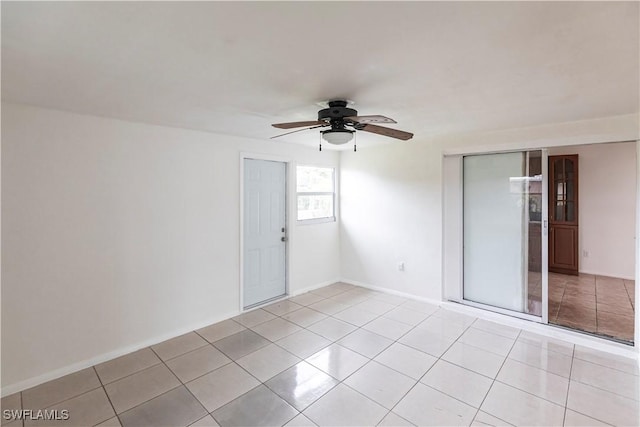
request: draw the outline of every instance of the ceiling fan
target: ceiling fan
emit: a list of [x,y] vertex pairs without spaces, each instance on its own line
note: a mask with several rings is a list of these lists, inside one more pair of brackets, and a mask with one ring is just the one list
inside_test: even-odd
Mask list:
[[[379,115],[358,116],[357,111],[347,106],[348,102],[344,100],[333,100],[328,102],[328,108],[321,109],[318,113],[318,119],[314,121],[307,121],[280,123],[274,124],[271,126],[281,129],[292,129],[302,127],[305,129],[299,129],[272,137],[272,139],[293,133],[306,130],[320,128],[329,128],[320,131],[322,138],[330,144],[339,145],[348,143],[353,137],[356,131],[364,131],[373,133],[406,141],[413,137],[412,133],[377,125],[373,123],[397,123],[392,119]],[[320,143],[320,151],[323,147]]]

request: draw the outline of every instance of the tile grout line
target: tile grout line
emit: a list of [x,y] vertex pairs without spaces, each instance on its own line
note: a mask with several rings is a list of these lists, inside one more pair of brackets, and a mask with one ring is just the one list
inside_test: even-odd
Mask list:
[[[614,395],[617,397],[621,398],[638,402],[640,402],[640,400],[624,395],[618,393],[614,391],[608,390],[595,385],[578,380],[573,380],[571,379],[569,380],[575,382],[573,383],[578,383],[598,390],[606,393]],[[587,361],[586,361],[579,359],[577,359],[583,362],[592,363]],[[626,375],[630,375],[632,374],[628,374]],[[600,366],[602,365],[597,365]]]
[[[597,335],[599,332],[598,317],[598,287],[597,276],[594,277],[595,287],[595,302],[596,322],[596,326],[595,331]],[[573,360],[572,363],[573,365]]]
[[[314,400],[315,401],[306,407],[305,410],[310,407],[317,402],[321,398],[341,384],[357,393],[362,396],[366,399],[378,405],[384,409],[388,409],[382,405],[359,391],[351,387],[345,383],[346,380],[372,361],[381,353],[394,344],[399,342],[398,340],[416,328],[417,326],[425,321],[433,315],[433,313],[431,313],[422,321],[417,324],[418,325],[413,326],[403,334],[395,340],[392,340],[391,344],[377,354],[372,358],[366,355],[364,355],[355,350],[349,349],[351,348],[345,347],[345,348],[369,360],[360,367],[350,374],[341,380],[338,379],[325,372],[327,374],[338,381],[338,383],[321,396]],[[344,347],[337,342],[344,338],[356,332],[360,329],[363,329],[364,326],[382,317],[387,313],[394,310],[399,307],[405,304],[407,301],[397,305],[390,303],[388,303],[395,306],[395,307],[383,313],[378,315],[373,319],[360,326],[350,324],[356,327],[356,329],[332,342],[333,343],[329,345],[335,344]],[[353,307],[355,307],[360,304],[375,298],[371,297],[364,301],[351,305],[351,306],[337,312],[332,315],[327,316],[340,321],[344,321],[334,317],[334,315]],[[392,368],[385,366],[387,365],[381,364],[384,366],[398,373],[407,376],[406,375]],[[377,422],[381,422],[392,410],[388,410],[388,412]],[[387,337],[385,337],[374,332],[364,329],[366,331],[385,338],[390,339]],[[303,359],[306,362],[307,359],[314,355],[312,355],[307,358]],[[416,379],[406,376],[414,381]],[[322,351],[323,349],[329,347],[327,346],[322,349],[317,351]],[[309,330],[306,328],[309,332],[315,333]],[[420,381],[417,379],[416,384]],[[377,314],[376,312],[371,314]],[[304,415],[302,411],[300,413]],[[408,393],[413,387],[407,392]],[[351,324],[348,321],[347,323]],[[366,311],[368,310],[362,309]],[[402,400],[403,396],[400,400]],[[415,349],[418,351],[420,350]],[[401,323],[403,322],[398,322]],[[327,337],[322,337],[325,338]],[[318,352],[314,353],[315,354]],[[375,362],[378,363],[380,362]],[[415,383],[414,386],[415,388]],[[406,397],[406,392],[405,394]]]
[[[126,378],[128,378],[139,373],[146,371],[159,365],[163,362],[160,359],[160,361],[131,373],[124,376],[116,379],[105,384],[104,387],[113,384],[122,380]],[[95,369],[95,365],[91,367]]]
[[[187,351],[167,359],[166,361],[168,362],[183,356],[193,353],[206,347],[212,344],[198,334],[195,330],[188,333],[195,333],[201,338],[205,341],[205,344],[201,345],[200,346]],[[165,361],[162,358],[161,361]]]
[[[364,300],[357,302],[353,304],[345,304],[339,301],[334,301],[341,304],[347,305],[347,307],[334,313],[330,315],[320,312],[322,314],[328,317],[324,318],[332,318],[338,321],[343,322],[352,326],[356,328],[354,330],[339,338],[335,340],[329,340],[330,343],[329,346],[334,344],[341,345],[337,342],[360,330],[361,329],[365,331],[382,337],[383,338],[390,339],[387,337],[379,334],[370,330],[364,329],[364,326],[381,318],[398,321],[389,317],[386,317],[387,314],[399,308],[403,308],[404,305],[413,300],[404,298],[402,299],[406,300],[400,303],[401,304],[390,303],[381,299],[376,299],[377,294],[376,296],[372,296]],[[345,347],[355,353],[360,355],[368,360],[367,362],[342,380],[338,380],[337,384],[326,392],[321,396],[315,399],[313,403],[307,406],[308,407],[312,405],[316,402],[323,396],[328,393],[341,383],[343,383],[345,386],[363,396],[367,399],[378,404],[377,402],[365,395],[352,388],[348,385],[344,383],[347,379],[357,372],[363,367],[368,364],[372,361],[388,348],[397,343],[408,347],[427,355],[432,357],[434,356],[421,350],[406,344],[400,342],[399,340],[416,329],[420,325],[427,321],[428,319],[436,317],[442,319],[442,317],[435,315],[440,311],[448,311],[439,306],[435,306],[439,308],[427,315],[427,317],[416,324],[408,324],[401,321],[399,322],[406,326],[410,326],[410,328],[404,333],[394,340],[387,346],[384,349],[377,353],[372,357],[365,355],[355,350]],[[373,300],[391,305],[394,307],[380,314],[368,312],[377,316],[361,326],[356,325],[344,320],[338,318],[333,316],[342,312],[358,306],[359,305],[372,300]],[[199,402],[201,406],[204,406],[191,392],[183,381],[179,378],[175,374],[167,364],[170,361],[199,350],[203,349],[208,346],[211,346],[218,351],[220,351],[213,343],[209,341],[201,335],[195,330],[191,332],[193,332],[199,337],[203,339],[205,343],[199,347],[188,351],[182,354],[178,355],[166,360],[166,361],[159,357],[155,350],[152,349],[151,346],[148,347],[159,360],[160,361],[141,370],[137,371],[113,381],[110,384],[114,383],[123,379],[152,368],[157,366],[161,363],[165,365],[170,372],[176,377],[181,385],[185,386],[191,395]],[[475,318],[464,330],[463,332],[459,334],[455,339],[440,356],[436,358],[435,362],[429,368],[416,382],[402,397],[387,413],[382,419],[389,415],[392,411],[406,396],[410,391],[414,389],[417,384],[420,383],[443,394],[468,405],[467,403],[447,394],[428,385],[420,382],[433,367],[437,363],[441,360],[445,353],[455,344],[459,342],[460,338],[476,324],[479,319]],[[253,327],[248,327],[232,319],[233,318],[229,319],[245,328],[244,330],[250,330],[255,333],[261,336],[270,343],[274,344],[288,353],[291,353],[285,348],[283,348],[274,341],[272,341],[266,337],[262,336],[251,328],[258,326],[267,322],[274,319],[279,318],[292,323],[301,328],[300,331],[305,330],[314,334],[319,335],[307,328],[318,322],[325,319],[322,319],[309,325],[305,327],[290,321],[288,319],[284,319],[283,315],[284,316],[288,315],[304,308],[309,308],[310,310],[317,311],[299,303],[300,307],[292,311],[287,312],[279,315],[271,312],[267,310],[263,310],[269,313],[274,316],[274,318],[257,324],[252,326]],[[217,368],[191,380],[189,382],[193,381],[214,371],[228,365],[232,363],[239,367],[246,372],[252,377],[256,379],[260,384],[265,386],[268,389],[273,392],[266,384],[266,382],[264,382],[254,376],[240,365],[238,364],[236,360],[229,358],[230,361],[222,365]],[[522,330],[519,330],[518,334],[512,343],[510,351],[506,355],[498,372],[499,373],[502,368],[506,362],[516,343],[519,342],[533,346],[538,347],[537,345],[531,344],[526,342],[518,341],[522,333]],[[115,410],[115,408],[111,399],[106,391],[105,385],[103,384],[102,380],[98,374],[96,368],[96,364],[91,367],[98,378],[101,385],[100,387],[103,389],[116,416],[120,421],[119,415]],[[569,389],[571,382],[571,378],[573,363],[574,359],[580,359],[575,356],[575,345],[573,345],[571,360],[571,364],[569,382],[569,386],[567,390],[567,397],[565,403],[565,407],[564,416],[566,417]],[[131,410],[169,392],[179,387],[179,385],[165,392],[129,409],[123,413]],[[492,379],[493,382],[484,398],[482,403],[480,405],[481,407],[495,382],[503,382],[496,380],[498,373],[495,378]],[[619,370],[606,365],[602,365],[599,363],[588,361],[587,362],[596,364],[597,365],[616,370],[616,371],[628,374],[628,373]],[[352,288],[329,297],[323,297],[322,302],[346,292],[354,289]],[[404,307],[406,309],[413,311],[417,313],[426,314],[425,312]],[[405,374],[387,366],[383,363],[382,365],[398,373],[407,376]],[[94,389],[82,393],[76,396],[70,397],[68,400],[72,399],[94,390]],[[241,357],[247,356],[262,349],[267,346],[264,346],[260,348]],[[291,368],[290,366],[282,371],[272,376],[270,379],[274,377]],[[543,370],[541,371],[552,373],[538,367],[521,362],[529,366]],[[20,392],[20,402],[21,408],[23,405],[23,399],[22,392]],[[301,358],[296,355],[292,355],[301,360],[298,362],[305,361],[309,358]],[[502,335],[493,332],[487,331],[483,331],[491,334],[502,337]],[[564,355],[564,353],[558,352],[552,350],[546,349],[558,354]],[[298,412],[297,416],[303,412],[294,407],[294,409]],[[478,348],[482,350],[487,351],[487,350],[474,346],[471,344],[466,344],[476,348]],[[475,371],[472,371],[462,366],[459,366],[461,368],[475,373]],[[296,331],[291,334],[285,336],[280,339],[283,339],[299,331]],[[587,384],[590,386],[601,390],[608,391],[594,386]],[[476,412],[476,417],[480,410],[479,407]],[[232,401],[246,394],[245,392],[244,394],[232,400]],[[228,357],[224,352],[220,352],[227,357]],[[534,396],[539,397],[531,393],[528,393]],[[408,377],[414,380],[416,379],[412,377]],[[452,365],[458,366],[453,362]],[[497,354],[490,351],[491,354]],[[255,387],[249,390],[250,391],[256,388]],[[482,331],[482,329],[474,328]],[[516,389],[521,390],[517,386]],[[286,300],[281,301],[288,301],[288,299],[284,299]],[[509,339],[509,337],[503,337],[505,338]],[[201,419],[207,416],[205,415]],[[220,406],[222,407],[227,404]],[[220,339],[227,338],[224,337]],[[323,349],[327,347],[326,345]],[[366,311],[368,310],[362,309]],[[545,349],[541,347],[541,349]],[[210,415],[213,413],[209,413]],[[296,417],[294,416],[292,419]]]
[[[365,366],[374,360],[378,355],[384,351],[383,349],[382,351],[372,358],[367,357],[369,356],[361,355],[369,359],[370,360],[357,369],[342,380],[339,380],[339,384],[343,384],[344,386],[357,393],[364,397],[366,399],[373,402],[378,405],[384,409],[387,409],[385,406],[369,397],[345,383],[345,381]],[[406,396],[420,381],[419,379],[415,380],[415,378],[410,377],[405,374],[383,364],[380,364],[400,374],[408,377],[409,378],[416,381],[416,383],[411,387],[409,389],[392,407],[392,408],[387,410],[389,411],[378,421],[378,424],[384,420],[392,411],[399,402],[403,400]],[[391,346],[397,343],[404,345],[405,344],[400,343],[399,340],[406,335],[415,329],[417,326],[425,321],[433,315],[433,313],[421,322],[414,326],[395,340],[387,347],[386,346],[385,350]],[[392,310],[390,310],[381,315],[377,317],[382,317],[382,316]],[[356,350],[351,350],[359,354]],[[370,331],[369,332],[376,334],[374,332]],[[401,303],[400,305],[396,307],[398,307],[402,305]],[[373,321],[373,320],[367,323],[367,324]],[[358,331],[356,330],[357,331],[353,331],[352,333]],[[357,328],[362,329],[362,327]],[[415,349],[417,351],[421,351],[416,349]],[[381,363],[379,362],[375,361],[377,362],[375,363]],[[367,330],[365,329],[365,331],[369,331]],[[429,369],[431,369],[432,365]],[[334,388],[338,386],[336,384],[336,386]],[[316,401],[314,403],[318,401],[316,399]],[[434,364],[435,366],[435,361]]]
[[555,322],[558,323],[558,318],[560,317],[560,313],[562,308],[562,304],[564,300],[564,296],[566,291],[566,283],[564,283],[562,287],[562,295],[560,298],[560,302],[558,306],[557,313],[556,317]]
[[[180,387],[184,387],[195,400],[200,404],[207,414],[195,421],[194,423],[206,417],[206,416],[210,416],[217,422],[212,413],[241,397],[247,394],[264,383],[245,369],[243,367],[220,350],[215,347],[212,343],[208,344],[212,346],[230,360],[229,362],[213,370],[207,372],[187,382],[191,382],[203,377],[219,369],[227,366],[231,364],[234,364],[244,371],[253,378],[260,383],[258,386],[254,387],[221,406],[213,411],[209,412],[202,402],[194,395],[188,387],[187,383],[183,382],[158,354],[152,349],[151,349],[173,375],[177,378],[181,385],[173,388],[163,393],[136,406],[136,407],[148,402],[154,399],[170,392]],[[169,361],[174,359],[180,356],[178,356],[167,360]],[[135,408],[131,408],[124,412],[130,411]],[[257,351],[267,346],[264,346],[257,350]],[[182,355],[186,354],[191,352],[187,352]],[[201,348],[206,346],[202,346]]]
[[[258,385],[250,389],[226,403],[220,406],[214,410],[208,413],[219,424],[218,420],[214,418],[213,412],[214,412],[237,400],[241,398],[262,385],[277,396],[288,405],[298,412],[296,415],[287,421],[288,422],[297,416],[302,413],[302,412],[285,400],[267,386],[265,382],[262,381],[242,366],[235,361],[232,360],[232,362],[249,375],[259,382]],[[286,369],[278,373],[269,379],[269,380],[274,377],[285,371],[290,368],[286,368]],[[204,409],[207,410],[207,408]]]
[[[492,380],[492,382],[490,386],[478,407],[475,415],[474,416],[474,421],[481,409],[486,399],[490,393],[494,385],[497,380],[497,378],[504,366],[509,357],[508,357],[519,338],[523,330],[520,329],[509,351],[505,357],[502,363],[495,376]],[[495,416],[488,412],[486,413]],[[514,387],[515,388],[519,390],[518,388]],[[500,417],[495,417],[498,418]]]
[[[545,372],[568,380],[568,377],[557,373],[532,364],[525,361],[520,360],[507,356],[507,358],[513,361]],[[549,351],[556,355],[562,356],[569,358],[573,357],[562,353],[551,350],[540,348],[542,350],[549,352]],[[527,344],[521,341],[515,342],[521,344]]]
[[[593,275],[593,285],[594,289],[593,296],[595,300],[594,304],[595,320],[595,327],[592,331],[591,328],[582,328],[574,326],[566,325],[550,320],[550,323],[567,328],[571,330],[584,333],[601,338],[628,344],[631,341],[620,336],[614,335],[600,331],[600,311],[598,308],[598,289],[607,286],[605,285],[598,285],[598,277],[602,277],[604,276]],[[625,291],[626,296],[625,300],[631,302],[631,298],[628,289],[625,284],[625,280],[620,278],[613,278],[622,282],[622,286]],[[566,293],[566,287],[572,283],[565,283],[563,287],[563,292]],[[630,305],[634,314],[630,317],[636,316],[632,302]],[[558,313],[558,318],[560,315],[560,306]],[[607,312],[602,312],[602,314],[609,313]],[[576,285],[581,284],[577,282]]]
[[[395,341],[371,331],[364,329],[364,331],[369,332],[373,334],[392,341],[393,342],[379,352],[372,358],[357,351],[340,344],[336,341],[335,343],[352,351],[375,362],[380,364],[393,371],[408,377],[412,379],[416,379],[402,372],[401,372],[394,368],[386,365],[383,363],[375,360],[376,356],[377,357],[389,348],[395,344],[398,344],[409,348],[431,357],[436,358],[436,357],[430,354],[409,345],[398,341],[407,334],[413,331],[418,325],[416,326],[400,337]],[[340,340],[358,331],[356,330],[342,338]]]
[[[101,385],[101,387],[105,394],[114,413],[116,418],[120,424],[122,424],[118,416],[118,414],[108,393],[107,392],[105,387],[94,365],[92,368]],[[99,423],[106,421],[110,418],[106,420],[104,420]]]
[[572,354],[570,367],[569,374],[569,378],[565,400],[565,405],[563,419],[563,426],[565,425],[568,406],[568,401],[569,393],[571,386],[571,380],[573,365],[574,360],[575,356],[575,344],[573,350]]
[[[618,372],[638,377],[640,376],[640,369],[638,375],[633,373],[628,372],[614,367],[605,365],[601,363],[596,362],[589,360],[584,359],[578,356],[574,356],[574,358],[582,361],[594,364],[598,366],[614,370]],[[622,357],[629,360],[630,361],[634,361],[637,359],[628,358],[621,356],[613,354],[608,354],[608,356],[617,356]],[[601,351],[599,350],[594,350],[597,351]]]
[[[20,409],[22,410],[26,409],[24,407],[22,391],[20,393],[19,391],[20,399]],[[24,427],[24,420],[20,420],[20,425],[23,427]]]
[[[634,313],[634,318],[635,316],[635,310],[634,303],[632,299],[624,279],[623,280],[623,286],[625,290],[630,303],[632,307],[632,309]],[[634,282],[634,293],[635,291],[635,280]]]
[[[152,347],[148,347],[158,358],[161,362],[137,372],[135,373],[141,372],[145,371],[149,369],[160,365],[164,365],[169,371],[178,381],[180,385],[173,387],[149,399],[123,411],[123,412],[119,414],[115,411],[120,421],[120,415],[124,414],[149,402],[170,392],[174,390],[183,386],[188,389],[182,382],[160,357]],[[116,382],[114,380],[111,384]],[[198,400],[198,403],[202,404]],[[119,423],[122,425],[122,422]],[[128,376],[135,375],[134,374]]]
[[[56,405],[58,405],[66,402],[70,400],[75,399],[86,394],[94,391],[101,388],[103,386],[101,385],[100,385],[84,391],[80,393],[73,395],[62,400],[51,403],[47,406],[43,408],[36,408],[39,409],[49,409]],[[82,371],[86,370],[91,369],[94,367],[92,366],[80,370]],[[74,373],[81,372],[79,371],[78,371]],[[38,387],[40,386],[36,386],[33,388]],[[65,377],[61,377],[59,378],[63,378]],[[27,408],[23,408],[21,409],[25,409]],[[32,409],[34,408],[30,408],[28,409]],[[47,383],[42,383],[45,384]]]
[[[261,385],[262,385],[277,396],[284,402],[298,412],[295,416],[288,420],[287,419],[287,423],[294,419],[295,418],[299,415],[303,414],[302,411],[300,411],[288,402],[281,397],[281,396],[276,393],[270,388],[269,388],[267,384],[256,377],[239,364],[235,360],[231,359],[232,361],[232,363],[236,364],[236,365],[246,372],[260,383],[259,385],[246,392],[221,406],[215,410],[209,413],[214,419],[217,422],[213,416],[213,412],[223,407],[247,394]],[[304,361],[307,363],[306,360],[306,358],[304,359],[299,358],[298,356],[294,355],[278,345],[274,342],[265,337],[263,337],[275,345],[291,354],[297,358],[301,361],[296,363],[296,364]],[[327,393],[332,390],[338,385],[342,382],[339,379],[337,384],[321,396],[317,398],[314,402],[318,400]],[[266,381],[268,381],[278,375],[279,375],[287,370],[291,368],[291,366],[277,373],[271,377]],[[241,357],[249,356],[247,355],[252,354],[261,349],[257,349],[256,351],[249,353],[246,355]],[[267,322],[263,322],[255,325],[253,325],[254,327]],[[280,318],[282,318],[282,316],[278,315],[274,315]],[[250,328],[246,328],[249,329],[250,329],[255,333],[257,333]],[[337,342],[335,341],[330,341],[332,342],[332,344]],[[327,315],[327,317],[332,317],[329,315]],[[309,405],[308,406],[308,407],[312,405],[313,403]],[[302,328],[306,330],[306,328],[302,327]],[[263,348],[267,346],[264,346],[260,348]],[[290,334],[288,335],[294,335],[292,334],[294,333]],[[291,365],[295,367],[295,363],[294,365]],[[329,298],[325,298],[325,300],[327,299]],[[268,310],[264,310],[267,311],[268,313]],[[288,314],[287,312],[285,315]],[[286,335],[285,337],[282,338],[286,338]],[[326,340],[326,337],[322,337],[325,338]],[[287,299],[283,300],[284,301]],[[293,310],[296,311],[298,310]],[[272,320],[274,319],[269,319]],[[286,320],[288,319],[283,319]],[[316,323],[318,322],[313,322]],[[313,331],[308,331],[311,332]],[[345,292],[347,292],[346,290]],[[312,308],[311,310],[313,310]],[[272,312],[271,314],[273,314]],[[322,314],[324,314],[323,312]],[[299,324],[298,326],[300,326]],[[297,330],[296,332],[298,332]],[[321,351],[320,349],[319,351]],[[309,357],[311,357],[310,355]],[[313,366],[312,364],[311,366]],[[205,409],[206,411],[206,408]]]
[[[292,407],[298,413],[286,422],[289,422],[302,413],[301,411],[300,411],[276,393],[264,382],[255,376],[236,361],[242,358],[250,355],[268,346],[268,344],[242,356],[235,360],[233,359],[216,347],[211,342],[211,345],[223,354],[230,359],[230,362],[222,366],[227,366],[232,363],[234,364],[253,378],[259,383],[258,385],[245,392],[210,412],[205,408],[209,415],[217,422],[218,422],[213,415],[213,411],[214,412],[218,410],[240,398],[246,395],[262,385],[277,396],[288,405]],[[264,322],[261,322],[250,327],[248,327],[241,323],[236,321],[235,322],[246,328],[244,330],[249,330],[259,335],[270,343],[275,345],[300,360],[300,361],[295,364],[305,361],[305,360],[290,352],[286,349],[278,345],[276,342],[272,341],[268,338],[261,335],[257,332],[250,328],[266,323],[276,318],[280,318],[286,321],[288,321],[287,319],[283,319],[281,315],[277,315],[268,311],[261,307],[256,309],[256,311],[261,309],[275,316],[275,317]],[[267,381],[291,368],[291,365],[282,371],[277,373],[268,379]],[[200,376],[198,378],[200,378],[213,372],[221,368],[219,367]],[[293,334],[300,331],[297,331],[293,333],[281,338],[282,339]],[[288,313],[282,313],[285,315],[299,310],[294,310]],[[278,302],[286,301],[289,299],[284,299]],[[197,378],[189,381],[189,382],[197,380]],[[194,396],[198,401],[202,406],[202,403]],[[303,308],[307,306],[302,305]],[[188,388],[185,383],[185,387]],[[239,331],[238,333],[244,331]],[[220,339],[227,338],[225,337]]]
[[[130,377],[144,371],[146,371],[163,363],[163,361],[150,346],[137,351],[143,350],[148,348],[159,360],[151,365],[150,365],[131,373],[121,377],[119,377],[103,385],[104,388],[106,385],[110,385],[117,382]],[[207,344],[203,345],[199,347],[188,351],[182,354],[175,356],[167,360],[170,361],[176,359],[180,357],[194,352],[202,349],[208,346],[211,346],[215,349],[219,351],[213,344],[207,341]],[[136,352],[132,352],[119,357],[114,359],[109,360],[102,363],[107,363],[122,357],[128,356]],[[97,373],[96,364],[91,367],[95,370],[99,380],[102,385],[102,380]],[[196,331],[191,331],[186,334],[190,333]],[[170,369],[172,373],[174,372]],[[219,366],[221,367],[225,365]]]
[[[420,377],[412,387],[405,393],[404,394],[392,407],[389,411],[389,412],[393,412],[393,408],[394,410],[407,396],[418,384],[421,384],[432,389],[434,389],[433,388],[421,382],[421,381],[428,372],[441,360],[443,360],[442,357],[445,353],[449,351],[449,350],[467,330],[471,328],[471,327],[478,319],[479,318],[475,318],[475,320],[469,324],[459,336],[443,351],[441,355],[437,357],[435,362],[429,367],[425,373],[420,376]],[[467,405],[469,405],[465,402],[463,402],[458,399],[443,392],[439,390],[435,390],[438,392],[446,395]],[[427,318],[431,318],[435,312],[434,312]],[[419,351],[421,350],[416,349],[415,350]],[[431,355],[430,356],[434,357],[436,356]],[[414,327],[412,330],[416,329]],[[405,418],[401,416],[401,418],[403,418],[404,419]],[[408,420],[406,420],[410,422],[412,421]],[[473,422],[473,419],[470,421]],[[408,334],[410,331],[406,333]],[[440,306],[439,309],[441,309]],[[427,319],[424,320],[426,321]]]
[[[579,383],[616,396],[624,398],[630,400],[638,402],[638,400],[621,395],[614,392],[597,387],[591,384],[584,383],[580,381],[574,380],[569,379],[569,387],[567,393],[567,404],[568,400],[569,390],[571,386],[571,382]],[[609,423],[602,420],[596,418],[591,415],[588,415],[574,409],[569,409],[584,416],[601,422],[605,424],[610,425]],[[606,367],[607,369],[607,366],[602,365],[582,359],[574,356],[572,360],[571,370],[573,366],[573,359],[577,359],[584,362],[596,364],[596,365]],[[628,375],[634,375],[621,371],[617,371],[624,373]],[[568,406],[566,406],[566,409],[569,410]]]

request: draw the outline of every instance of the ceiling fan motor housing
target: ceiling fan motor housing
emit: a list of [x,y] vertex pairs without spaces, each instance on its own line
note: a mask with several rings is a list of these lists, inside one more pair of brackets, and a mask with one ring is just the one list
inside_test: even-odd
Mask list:
[[328,101],[329,107],[321,110],[318,113],[318,121],[329,121],[333,129],[344,129],[344,117],[350,117],[357,116],[357,111],[347,107],[347,101],[340,100]]

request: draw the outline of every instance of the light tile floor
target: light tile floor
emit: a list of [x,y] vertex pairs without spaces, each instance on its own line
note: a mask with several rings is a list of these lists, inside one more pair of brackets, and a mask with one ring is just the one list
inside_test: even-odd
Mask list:
[[[70,420],[58,423],[25,421],[24,425],[137,426],[227,426],[282,425],[294,426],[511,425],[581,426],[590,425],[638,425],[640,421],[640,374],[637,360],[615,356],[447,310],[429,304],[338,283],[264,307],[2,399],[2,409],[69,409]],[[5,422],[1,425],[22,426],[22,421]]]

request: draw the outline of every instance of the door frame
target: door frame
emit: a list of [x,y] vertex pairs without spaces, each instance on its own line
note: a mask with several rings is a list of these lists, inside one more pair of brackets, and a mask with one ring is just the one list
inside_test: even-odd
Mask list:
[[[592,137],[575,137],[545,138],[534,141],[522,142],[513,141],[505,144],[483,145],[446,150],[442,152],[441,174],[442,190],[442,213],[443,217],[442,238],[442,277],[441,300],[459,302],[453,296],[462,292],[462,263],[458,266],[448,260],[448,254],[452,258],[457,258],[457,254],[462,252],[462,213],[457,217],[446,220],[447,202],[447,192],[446,187],[450,184],[446,179],[446,163],[458,158],[461,164],[462,155],[499,153],[504,152],[543,149],[554,147],[567,147],[581,145],[618,143],[636,143],[636,222],[635,237],[636,241],[635,266],[636,277],[635,308],[640,304],[640,294],[637,283],[640,279],[640,139],[609,138],[599,134]],[[602,337],[587,335],[577,332],[566,331],[567,336],[577,336],[581,339],[590,341],[599,346],[605,344],[609,345],[614,342]],[[636,309],[635,316],[634,345],[628,347],[633,349],[636,354],[640,354],[640,312]],[[460,168],[460,177],[454,176],[453,186],[459,187],[462,183],[461,178],[462,169]],[[543,286],[543,297],[547,302],[548,309],[548,288],[545,293]],[[543,304],[543,315],[548,325],[548,311],[546,313]],[[548,269],[548,259],[543,258],[543,268]],[[548,211],[548,201],[543,200],[544,210]],[[547,252],[548,250],[548,219],[545,225],[547,232]],[[548,174],[543,162],[543,177]],[[454,235],[451,241],[447,243],[448,234]],[[461,200],[462,195],[461,190],[458,194]],[[462,201],[454,199],[454,203]],[[511,313],[501,313],[507,314],[513,317]],[[490,310],[499,313],[499,310]]]
[[285,297],[289,295],[290,291],[289,281],[290,275],[290,252],[292,236],[290,196],[291,192],[292,172],[292,161],[290,158],[262,153],[240,152],[239,167],[240,178],[239,195],[240,212],[239,231],[239,282],[238,286],[239,292],[239,311],[241,312],[252,310],[260,305],[254,306],[247,310],[244,306],[244,219],[245,216],[244,197],[245,184],[244,181],[244,171],[245,160],[258,160],[279,162],[285,164],[285,224],[287,240],[285,243]]

